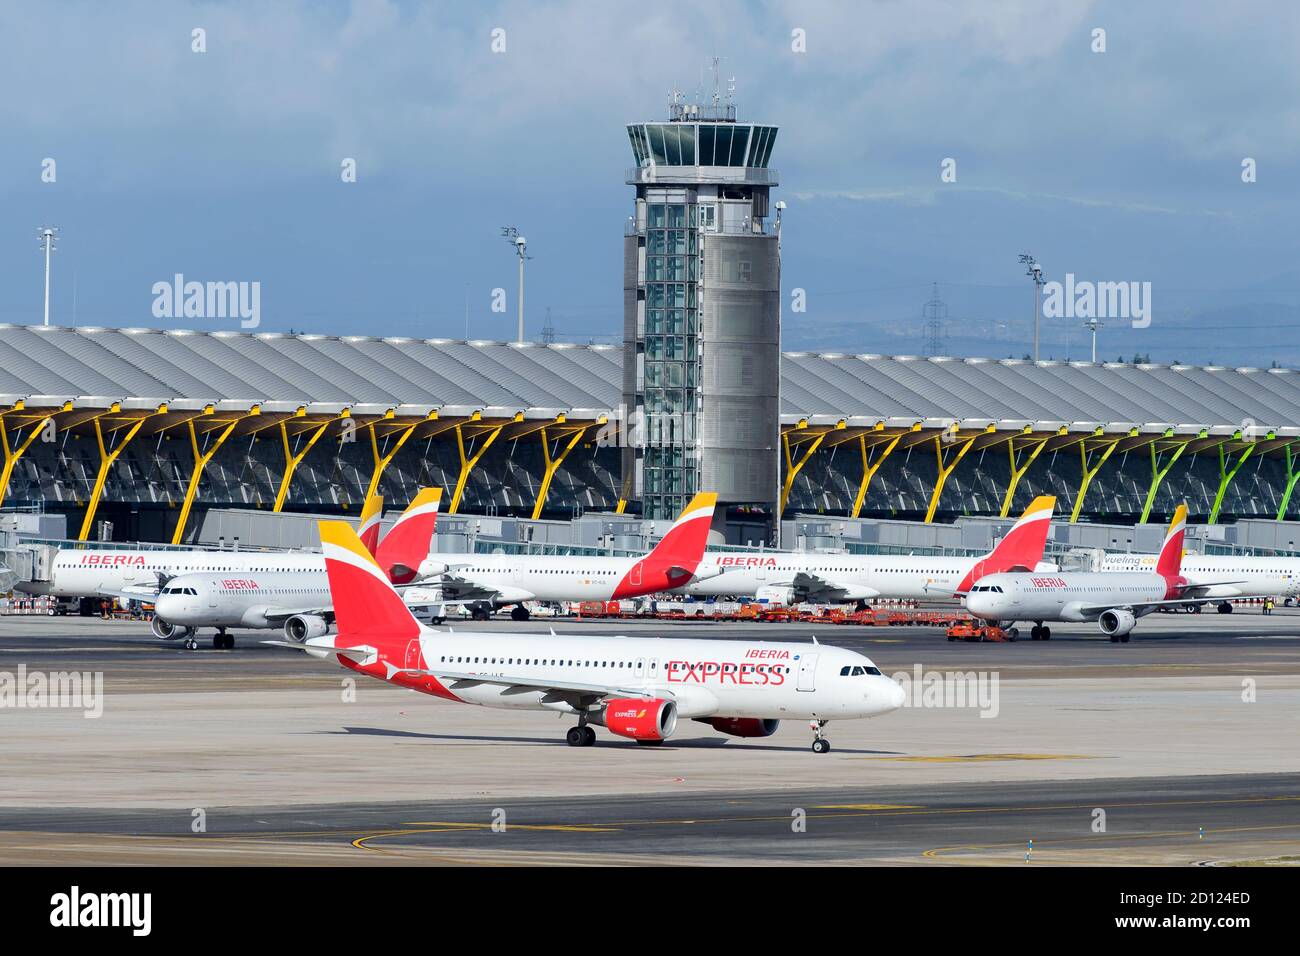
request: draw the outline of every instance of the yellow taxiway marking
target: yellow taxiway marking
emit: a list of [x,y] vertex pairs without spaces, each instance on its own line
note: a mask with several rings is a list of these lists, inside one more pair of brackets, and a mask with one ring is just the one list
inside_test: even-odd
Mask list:
[[[500,827],[504,829],[514,829],[538,831],[575,832],[605,832],[620,829],[617,825],[603,825],[599,824],[583,825],[535,825],[511,824],[507,822]],[[493,823],[470,822],[453,822],[432,821],[428,822],[413,822],[405,825],[409,827],[429,827],[447,830],[478,829],[493,829]]]
[[[1026,846],[1024,840],[1011,843],[958,845],[931,849],[923,852],[922,857],[936,859],[946,854],[968,851],[1008,849],[1014,848],[1018,851]],[[1192,837],[1200,835],[1194,829],[1135,834],[1106,834],[1102,839],[1130,840],[1155,839],[1169,837]],[[1280,825],[1215,828],[1205,832],[1206,837],[1215,834],[1270,831],[1300,828],[1300,822]],[[1041,854],[1043,846],[1097,842],[1100,835],[1089,837],[1075,837],[1034,841],[1034,854]],[[1100,847],[1099,850],[1114,849],[1109,847]]]
[[817,805],[812,809],[843,810],[870,811],[919,809],[925,809],[920,805],[862,804],[843,804],[841,805]]
[[1099,759],[1093,755],[1020,753],[992,753],[987,754],[884,757],[858,757],[849,759],[874,760],[885,760],[901,762],[968,762],[991,761],[1079,759]]
[[[493,830],[493,823],[438,822],[410,823],[407,828],[383,831],[359,837],[351,841],[352,846],[359,849],[385,851],[380,848],[367,845],[367,841],[397,836],[489,830]],[[613,826],[547,825],[507,824],[502,831],[517,830],[558,832],[588,832],[592,833],[615,832],[619,829]]]

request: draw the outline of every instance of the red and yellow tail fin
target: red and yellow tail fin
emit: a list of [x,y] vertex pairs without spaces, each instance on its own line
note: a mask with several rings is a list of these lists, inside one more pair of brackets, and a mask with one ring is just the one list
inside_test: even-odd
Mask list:
[[372,645],[381,650],[403,647],[421,632],[420,626],[369,552],[348,523],[341,521],[322,521],[319,527],[337,633],[334,646]]
[[712,492],[701,492],[694,497],[645,560],[649,567],[658,568],[677,567],[693,573],[702,559],[711,527],[718,496]]
[[378,545],[384,500],[382,496],[376,495],[367,499],[363,506],[357,530],[358,538],[371,554],[375,554]]
[[375,554],[380,567],[394,583],[406,583],[412,579],[430,552],[437,521],[442,488],[427,488],[420,491],[384,538]]
[[957,593],[966,593],[973,584],[985,575],[1015,571],[1033,571],[1042,560],[1056,500],[1055,496],[1045,495],[1036,497],[1019,519],[988,555],[978,561],[956,589]]
[[1180,503],[1176,509],[1157,559],[1156,573],[1166,577],[1172,577],[1180,574],[1187,515],[1186,503]]
[[632,568],[616,586],[612,596],[616,598],[633,597],[683,585],[690,581],[702,560],[713,518],[717,499],[717,493],[707,492],[696,495],[650,553],[635,563]]

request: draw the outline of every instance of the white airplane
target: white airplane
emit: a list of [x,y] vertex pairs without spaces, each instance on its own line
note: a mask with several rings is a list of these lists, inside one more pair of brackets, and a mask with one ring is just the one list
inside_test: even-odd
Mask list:
[[1043,552],[1055,502],[1055,496],[1038,496],[992,551],[982,557],[853,555],[779,551],[771,554],[707,553],[695,580],[675,591],[696,596],[723,596],[750,597],[788,604],[812,601],[836,603],[884,598],[908,598],[921,599],[964,594],[979,576],[999,571],[1055,569],[1055,565],[1043,563]]
[[1138,618],[1161,608],[1204,602],[1206,592],[1212,587],[1240,585],[1242,581],[1230,580],[1191,582],[1180,573],[1187,508],[1179,504],[1157,559],[1154,571],[1058,572],[1053,574],[1001,573],[981,577],[966,596],[966,607],[972,615],[1004,625],[1025,619],[1035,622],[1030,634],[1033,640],[1050,639],[1051,631],[1044,621],[1096,622],[1113,643],[1127,643]]
[[494,608],[513,604],[511,618],[520,622],[530,617],[523,601],[608,601],[662,592],[718,570],[700,566],[717,499],[714,493],[697,494],[655,547],[643,557],[598,557],[547,555],[467,555],[463,557],[432,556],[420,565],[414,577],[416,584],[438,583],[444,602],[469,605],[473,620],[487,620]]
[[[194,572],[233,573],[282,573],[325,572],[320,553],[217,550],[156,549],[133,550],[91,549],[59,549],[52,562],[48,582],[19,582],[17,588],[26,592],[61,597],[90,597],[109,596],[148,601],[173,577]],[[383,499],[377,496],[364,503],[359,525],[363,540],[374,544],[378,537]]]
[[658,744],[674,735],[679,719],[694,719],[735,737],[766,737],[775,732],[781,719],[810,719],[815,734],[812,750],[823,754],[831,748],[822,731],[828,720],[870,717],[897,709],[904,701],[904,690],[861,654],[820,644],[620,637],[515,635],[477,632],[463,636],[422,627],[346,522],[321,522],[321,538],[337,626],[336,634],[309,638],[304,644],[270,641],[265,643],[300,649],[354,671],[449,700],[500,708],[549,711],[576,716],[578,723],[565,734],[569,746],[589,746],[596,740],[592,724],[643,744]]
[[[310,570],[214,574],[205,572],[178,575],[168,580],[154,599],[155,613],[150,629],[161,639],[184,638],[187,649],[198,647],[194,635],[198,628],[216,627],[213,647],[226,650],[234,646],[234,638],[226,632],[232,628],[264,629],[282,627],[286,638],[297,642],[327,633],[334,619],[323,556],[315,555],[318,564]],[[361,542],[387,574],[403,578],[428,555],[437,520],[441,488],[428,488],[420,491],[381,542],[372,548]],[[363,519],[362,526],[375,529],[371,540],[378,540],[378,517],[370,524]]]
[[[1208,604],[1216,604],[1219,613],[1232,613],[1231,599],[1247,596],[1268,595],[1293,600],[1300,596],[1300,558],[1283,556],[1229,555],[1188,555],[1183,556],[1181,572],[1191,585],[1204,587]],[[1158,556],[1147,554],[1106,554],[1101,559],[1099,570],[1108,572],[1127,571],[1154,571]],[[1228,577],[1238,579],[1236,584],[1217,583]]]

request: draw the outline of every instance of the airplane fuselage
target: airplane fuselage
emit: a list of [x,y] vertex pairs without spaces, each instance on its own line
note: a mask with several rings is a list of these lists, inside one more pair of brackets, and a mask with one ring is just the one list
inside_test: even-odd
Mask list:
[[[1294,598],[1300,595],[1300,558],[1232,555],[1185,555],[1182,559],[1180,572],[1193,587],[1202,582],[1236,582],[1231,584],[1213,583],[1202,592],[1207,598],[1228,599],[1241,596],[1265,594]],[[1106,572],[1133,571],[1154,572],[1157,556],[1153,554],[1106,554],[1102,560],[1100,570]]]
[[133,588],[157,588],[160,574],[167,578],[183,574],[210,572],[227,576],[254,573],[284,573],[294,575],[314,572],[322,582],[326,579],[324,558],[319,553],[291,552],[153,550],[63,549],[56,553],[47,582],[23,582],[17,586],[24,591],[63,597],[92,597]]
[[[1096,620],[1100,613],[1096,608],[1118,607],[1162,601],[1174,596],[1176,591],[1163,576],[1145,572],[1057,572],[1053,573],[1007,573],[988,575],[981,578],[966,598],[967,610],[977,617],[992,621],[1060,621],[1075,622]],[[1150,612],[1150,608],[1134,612],[1138,617]]]
[[653,593],[671,586],[674,580],[685,581],[692,579],[689,573],[674,577],[649,569],[644,558],[549,555],[468,555],[444,554],[432,556],[420,565],[415,581],[431,586],[440,586],[446,600],[485,601],[496,604],[509,604],[529,600],[552,601],[602,601]]
[[[459,678],[444,682],[433,676],[401,674],[401,670],[446,672],[533,683],[602,685],[636,694],[672,697],[682,718],[716,716],[765,719],[838,719],[875,716],[898,708],[905,698],[901,686],[881,673],[866,656],[828,645],[654,638],[517,635],[477,632],[460,634],[424,629],[401,650],[389,654],[377,649],[361,663],[338,658],[345,667],[446,699],[492,707],[576,712],[563,693]],[[336,635],[309,640],[306,652],[327,659]]]
[[200,573],[180,575],[168,581],[155,600],[155,615],[170,624],[182,627],[251,628],[272,628],[281,626],[286,611],[306,612],[329,608],[331,600],[326,572],[231,572],[223,574]]

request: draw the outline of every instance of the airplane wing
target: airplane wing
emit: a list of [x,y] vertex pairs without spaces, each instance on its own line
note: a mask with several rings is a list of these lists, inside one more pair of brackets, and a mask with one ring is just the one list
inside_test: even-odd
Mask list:
[[[353,648],[330,648],[331,653],[357,660],[363,660],[374,653],[374,649],[369,647],[357,647]],[[266,645],[302,650],[310,646],[308,644],[285,641],[264,640],[259,642]]]
[[334,614],[332,607],[315,606],[294,608],[284,607],[267,607],[263,613],[268,621],[280,623],[292,617],[300,615],[312,615],[321,617],[332,622]]
[[[1204,603],[1208,600],[1212,601],[1218,599],[1210,599],[1203,596],[1188,597],[1122,604],[1105,604],[1083,605],[1078,608],[1080,613],[1090,618],[1098,616],[1109,610],[1129,610],[1137,613],[1146,609]],[[1264,597],[1269,595],[1240,595],[1241,598]],[[1243,582],[1215,582],[1220,584],[1237,583]],[[1208,587],[1212,585],[1197,585],[1197,587]]]
[[535,599],[535,595],[531,592],[518,588],[503,588],[493,585],[482,585],[465,576],[448,573],[443,575],[439,585],[445,601],[458,603],[472,601],[493,601],[499,603],[511,603]]
[[621,687],[617,685],[547,680],[532,681],[518,678],[507,678],[498,675],[449,671],[438,669],[403,669],[394,667],[390,675],[399,673],[415,677],[429,676],[449,685],[449,689],[487,684],[519,689],[575,693],[586,696],[607,697],[619,696],[649,699],[664,695],[659,692],[650,692],[643,688]]
[[[267,620],[276,623],[281,623],[289,618],[300,615],[312,615],[324,618],[328,621],[332,622],[334,618],[334,612],[332,606],[315,606],[313,607],[268,607],[263,613]],[[417,608],[446,603],[429,599],[405,601],[408,607]]]
[[806,596],[808,600],[834,603],[853,600],[867,600],[880,596],[880,591],[861,585],[852,585],[834,581],[817,574],[802,571],[796,573],[788,584],[777,586],[787,586]]
[[159,588],[140,586],[142,587],[131,587],[120,589],[100,588],[95,591],[98,596],[115,598],[121,601],[140,601],[154,604],[159,592]]
[[458,689],[488,684],[506,688],[505,693],[516,692],[540,691],[558,700],[568,700],[576,706],[587,706],[599,700],[618,697],[648,700],[663,698],[675,700],[681,717],[692,718],[716,713],[719,705],[716,697],[702,687],[688,686],[669,689],[659,684],[651,688],[552,680],[533,680],[503,677],[499,675],[449,671],[440,669],[403,669],[390,664],[388,678],[398,674],[406,674],[415,677],[430,676],[444,683],[453,693]]

